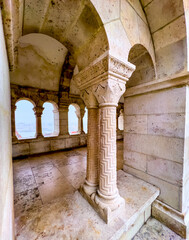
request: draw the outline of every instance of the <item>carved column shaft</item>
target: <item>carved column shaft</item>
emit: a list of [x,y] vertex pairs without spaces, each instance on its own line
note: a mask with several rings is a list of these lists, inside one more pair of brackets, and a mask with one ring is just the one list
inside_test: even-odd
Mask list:
[[88,129],[87,148],[87,173],[86,180],[88,184],[93,186],[97,186],[98,182],[98,160],[97,162],[98,156],[98,113],[98,108],[89,108],[88,111],[88,120],[89,118],[88,125]]
[[60,106],[59,109],[59,135],[69,135],[68,128],[68,106],[66,105],[64,106]]
[[117,180],[116,163],[117,165],[116,156],[116,107],[114,106],[102,106],[101,109],[100,126],[101,124],[100,139],[100,161],[99,165],[100,169],[99,188],[99,194],[100,196],[115,198],[117,194],[117,183],[116,185]]
[[[88,109],[88,124],[87,145],[87,171],[85,184],[83,186],[83,191],[89,195],[96,192],[98,183],[98,144],[99,136],[98,121],[99,111],[98,104],[94,95],[91,90],[92,89],[88,89],[83,91],[82,90],[81,96],[85,103]],[[83,119],[83,117],[85,112],[84,108],[82,112],[81,110],[81,115]]]
[[44,108],[42,107],[37,107],[39,106],[35,107],[34,106],[34,110],[36,117],[36,138],[43,137],[42,132],[42,127],[41,118]]
[[80,109],[81,123],[81,134],[84,133],[83,126],[83,118],[85,114],[85,110],[84,109]]

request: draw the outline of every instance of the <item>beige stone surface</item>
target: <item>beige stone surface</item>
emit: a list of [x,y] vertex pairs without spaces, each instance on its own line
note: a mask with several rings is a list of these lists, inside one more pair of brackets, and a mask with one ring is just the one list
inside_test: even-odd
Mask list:
[[176,113],[174,114],[165,114],[149,115],[148,118],[148,134],[154,135],[158,135],[170,137],[180,138],[184,138],[185,132],[184,125],[185,127],[185,117],[183,113]]
[[1,10],[0,12],[0,50],[1,48],[0,57],[0,127],[1,131],[0,146],[0,170],[1,168],[0,177],[0,192],[1,190],[0,199],[0,239],[4,240],[8,239],[13,240],[14,238],[14,220],[13,199],[13,187],[12,164],[12,159],[11,154],[12,156],[11,137],[11,113],[10,104],[11,106],[10,99],[10,86],[9,71],[7,55],[6,51],[4,35],[3,30]]
[[[159,192],[157,188],[119,170],[118,175],[118,187],[122,196],[124,197],[126,205],[126,209],[122,216],[120,216],[109,225],[105,224],[99,217],[98,215],[73,187],[72,184],[75,184],[77,180],[83,179],[82,175],[76,177],[70,174],[69,176],[60,178],[50,183],[45,183],[39,187],[39,191],[35,188],[32,190],[24,191],[16,195],[15,201],[16,215],[16,234],[18,239],[30,238],[31,240],[37,238],[42,239],[43,237],[52,239],[61,238],[68,239],[72,238],[87,239],[119,239],[125,230],[130,229],[133,223],[136,225],[134,230],[132,229],[132,233],[136,233],[141,225],[134,222],[138,219],[148,219],[150,211],[149,212],[150,205],[157,196]],[[51,157],[51,163],[53,163],[59,155],[57,152],[52,158],[51,154],[40,156],[41,160],[47,158],[46,161]],[[19,174],[19,172],[24,170],[20,162],[16,162],[15,174]],[[69,154],[76,154],[78,149],[69,151]],[[68,152],[61,152],[61,157],[65,156]],[[38,161],[38,168],[41,172],[41,163]],[[25,161],[25,170],[29,164]],[[67,164],[65,157],[62,163]],[[132,190],[131,186],[139,190]],[[139,201],[138,202],[139,196],[142,196]],[[49,168],[48,173],[52,172]],[[80,152],[84,152],[82,148]],[[30,159],[26,160],[30,163]],[[68,164],[67,166],[72,166]]]
[[184,87],[178,87],[180,88],[167,89],[163,91],[161,91],[150,93],[143,95],[135,96],[131,98],[125,98],[124,111],[126,115],[150,114],[150,115],[154,114],[171,113],[184,113],[185,111],[185,106],[186,88]]
[[142,171],[145,172],[146,172],[147,168],[147,156],[144,154],[139,153],[131,151],[124,151],[124,163],[129,166]]
[[174,184],[171,184],[158,178],[152,176],[146,173],[130,167],[125,165],[124,165],[123,169],[124,171],[137,177],[156,186],[160,189],[160,196],[157,198],[161,201],[171,206],[175,209],[179,211],[181,211],[180,196],[180,191],[179,187]]
[[134,240],[145,240],[147,235],[150,239],[158,239],[165,240],[169,239],[176,240],[184,240],[184,238],[182,238],[173,231],[172,230],[168,228],[160,222],[158,221],[154,218],[150,218],[146,223],[140,230],[133,239]]
[[125,118],[124,125],[124,132],[128,133],[132,133],[147,134],[147,119],[148,119],[147,115],[134,115],[132,116],[128,116]]
[[158,158],[151,156],[147,156],[147,173],[151,175],[159,178],[166,181],[174,184],[178,186],[182,186],[183,182],[182,180],[183,176],[183,165],[179,163],[174,162]]
[[[157,0],[153,0],[145,9],[145,10],[150,27],[152,33],[163,27],[178,17],[183,14],[183,2],[179,0],[176,1],[172,0],[164,1],[160,2]],[[168,10],[171,9],[171,11]],[[160,15],[161,17],[161,18],[159,17]]]
[[156,51],[161,48],[163,48],[168,45],[172,44],[182,39],[186,36],[186,30],[185,19],[184,15],[183,15],[179,17],[179,18],[167,25],[163,28],[153,34],[154,43]]
[[184,221],[184,216],[178,212],[173,209],[169,206],[165,204],[160,201],[156,200],[152,205],[152,216],[154,217],[162,223],[178,234],[185,239],[188,239],[188,227],[186,223]]
[[172,161],[178,162],[179,163],[183,163],[184,152],[184,139],[179,138],[175,138],[159,136],[149,135],[137,134],[125,133],[124,140],[124,149],[126,150],[133,151],[153,156],[155,156]]

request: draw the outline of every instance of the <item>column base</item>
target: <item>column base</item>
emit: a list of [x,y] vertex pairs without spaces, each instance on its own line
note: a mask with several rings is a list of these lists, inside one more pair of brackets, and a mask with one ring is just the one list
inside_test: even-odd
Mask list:
[[85,184],[79,188],[81,189],[79,190],[81,194],[89,203],[95,210],[106,223],[108,224],[117,217],[121,215],[122,215],[125,210],[125,201],[118,193],[116,197],[117,198],[115,198],[111,200],[105,201],[99,196],[97,192],[88,192],[85,187],[83,187]]

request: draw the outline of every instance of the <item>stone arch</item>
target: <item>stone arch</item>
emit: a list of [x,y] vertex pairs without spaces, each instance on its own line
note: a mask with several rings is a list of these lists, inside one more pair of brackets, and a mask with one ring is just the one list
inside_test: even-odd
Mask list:
[[68,128],[69,134],[73,135],[75,134],[79,134],[80,132],[81,122],[80,109],[79,105],[75,103],[71,103],[69,106],[68,117]]
[[[16,135],[18,139],[26,139],[35,138],[36,134],[36,119],[34,110],[35,106],[35,104],[31,99],[25,98],[21,98],[16,101],[15,121],[15,125]],[[19,103],[22,102],[22,104]]]
[[144,83],[155,80],[156,76],[155,67],[153,63],[153,61],[149,53],[146,48],[143,45],[139,44],[135,44],[130,50],[129,54],[128,61],[132,63],[136,66],[136,70],[135,70],[127,83],[127,87],[131,87]]
[[[43,136],[48,137],[54,136],[58,136],[59,132],[59,112],[57,103],[53,102],[55,101],[48,100],[43,103],[44,111],[43,109],[42,120],[42,130]],[[52,113],[50,113],[50,109],[48,109],[48,112],[46,112],[45,105],[47,103],[51,104],[53,109],[52,110],[51,109]],[[44,124],[48,125],[46,124],[48,124],[45,120],[47,114],[49,120],[50,126],[47,126],[46,133],[45,132],[45,128]]]
[[15,104],[22,100],[25,100],[30,102],[30,104],[31,102],[33,106],[36,107],[36,103],[31,99],[26,97],[21,97],[17,99],[15,103]]

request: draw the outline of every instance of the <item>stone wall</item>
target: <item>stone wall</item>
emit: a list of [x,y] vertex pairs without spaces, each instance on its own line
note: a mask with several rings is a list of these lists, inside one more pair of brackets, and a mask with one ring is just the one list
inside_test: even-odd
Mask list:
[[134,89],[132,90],[133,94],[126,93],[124,107],[125,107],[124,146],[124,170],[138,177],[159,187],[161,191],[159,198],[160,200],[183,213],[186,213],[187,207],[187,187],[188,183],[187,179],[189,175],[188,162],[188,132],[187,128],[188,122],[188,112],[187,108],[188,102],[188,86],[177,86],[177,87],[158,90],[142,94],[134,95]]
[[76,147],[86,146],[87,142],[87,137],[86,133],[81,135],[63,136],[34,139],[20,140],[16,142],[13,143],[13,157],[17,157],[29,155],[42,153],[60,150]]
[[10,97],[10,88],[9,71],[6,51],[3,31],[1,15],[1,10],[0,13],[0,50],[1,48],[0,55],[0,137],[0,193],[1,191],[0,198],[0,240],[14,240],[14,230],[13,197],[13,188],[12,165],[12,157],[11,134],[11,120]]

